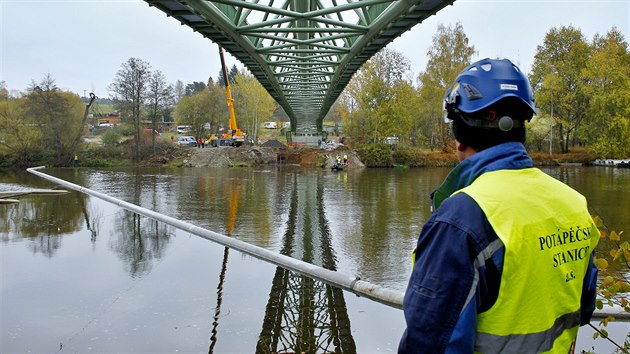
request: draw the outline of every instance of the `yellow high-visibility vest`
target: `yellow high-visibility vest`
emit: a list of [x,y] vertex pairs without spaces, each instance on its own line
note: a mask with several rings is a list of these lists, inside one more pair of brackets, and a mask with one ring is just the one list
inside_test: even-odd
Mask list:
[[479,314],[475,351],[482,353],[567,353],[575,340],[580,322],[580,303],[583,281],[589,262],[590,256],[601,236],[587,209],[586,199],[568,186],[535,168],[518,170],[501,170],[483,174],[469,186],[459,191],[471,196],[481,208],[505,247],[505,255],[498,298],[491,308]]

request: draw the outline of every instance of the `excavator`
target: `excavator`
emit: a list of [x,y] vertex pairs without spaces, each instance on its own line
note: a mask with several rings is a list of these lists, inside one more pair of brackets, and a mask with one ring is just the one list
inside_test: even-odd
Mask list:
[[210,137],[210,145],[215,147],[220,146],[232,146],[237,147],[242,145],[244,141],[244,134],[237,126],[234,110],[233,101],[229,84],[227,68],[226,67],[224,57],[224,49],[219,46],[219,50],[222,68],[227,100],[227,104],[229,108],[229,127],[228,131],[222,134],[212,134]]

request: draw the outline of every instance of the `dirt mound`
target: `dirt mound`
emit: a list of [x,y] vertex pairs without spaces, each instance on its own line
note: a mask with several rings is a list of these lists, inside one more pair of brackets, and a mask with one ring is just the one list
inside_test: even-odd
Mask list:
[[183,167],[221,167],[244,166],[271,165],[295,165],[315,167],[324,167],[329,168],[335,164],[336,156],[339,155],[343,157],[346,153],[350,162],[350,167],[365,167],[353,150],[328,151],[316,148],[300,147],[292,147],[286,148],[241,146],[237,148],[231,147],[203,148],[202,149],[196,148],[193,153],[188,159],[184,160]]
[[286,144],[285,146],[283,143],[276,139],[271,139],[273,140],[269,140],[262,144],[261,143],[261,147],[274,148],[286,148]]
[[250,166],[276,164],[277,160],[277,154],[273,148],[268,148],[245,146],[236,148],[234,147],[216,147],[196,148],[194,153],[182,163],[184,167],[221,167],[244,166]]

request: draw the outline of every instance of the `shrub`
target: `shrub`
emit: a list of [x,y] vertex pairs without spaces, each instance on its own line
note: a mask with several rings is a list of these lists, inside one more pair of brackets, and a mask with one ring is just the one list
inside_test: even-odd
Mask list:
[[105,147],[112,147],[118,145],[119,142],[121,138],[121,135],[117,129],[108,129],[102,134],[101,138],[103,143]]
[[391,146],[386,144],[366,144],[362,145],[356,146],[356,150],[359,155],[361,160],[366,166],[371,167],[390,167],[394,164],[393,156],[393,152]]

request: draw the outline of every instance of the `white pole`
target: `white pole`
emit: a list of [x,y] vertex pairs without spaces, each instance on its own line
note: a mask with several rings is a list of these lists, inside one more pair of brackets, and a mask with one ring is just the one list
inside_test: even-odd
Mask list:
[[[392,307],[402,309],[404,293],[383,287],[361,280],[357,277],[353,277],[280,254],[271,251],[191,224],[115,198],[40,172],[45,166],[27,168],[28,172],[71,189],[90,195],[136,213],[173,226],[222,245],[271,263],[288,270],[296,272],[324,282],[355,294]],[[630,320],[630,313],[614,308],[609,310],[597,310],[593,315],[593,319],[600,319],[609,316],[615,316],[617,320],[626,321]]]
[[45,166],[27,168],[28,172],[71,189],[90,195],[136,213],[173,226],[217,243],[279,266],[288,270],[296,272],[324,282],[342,289],[395,308],[402,308],[403,293],[389,289],[361,280],[357,277],[353,277],[280,254],[194,225],[136,205],[115,198],[40,172]]

